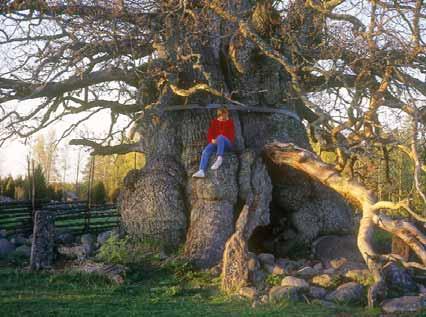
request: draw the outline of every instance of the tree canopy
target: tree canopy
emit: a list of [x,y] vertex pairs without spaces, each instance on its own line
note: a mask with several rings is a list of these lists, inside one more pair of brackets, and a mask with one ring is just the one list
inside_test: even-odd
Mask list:
[[[111,133],[97,143],[93,141],[73,141],[100,149],[98,143],[107,142],[112,136],[126,132],[113,129],[119,116],[127,117],[130,126],[145,110],[154,108],[165,98],[184,104],[189,96],[202,92],[219,97],[225,102],[240,104],[245,94],[262,94],[232,83],[231,79],[213,73],[203,50],[202,43],[214,45],[209,36],[225,36],[227,43],[216,50],[224,64],[233,63],[238,73],[245,73],[244,64],[239,60],[248,40],[260,56],[274,60],[291,79],[291,95],[286,97],[298,99],[298,113],[310,122],[316,138],[320,138],[324,147],[338,152],[339,165],[344,165],[351,152],[362,151],[363,141],[373,146],[395,142],[388,132],[381,114],[389,112],[391,125],[397,124],[402,113],[414,119],[417,124],[426,120],[424,71],[426,58],[424,37],[426,11],[423,1],[319,1],[305,0],[283,1],[232,1],[228,4],[218,1],[34,1],[3,1],[0,7],[1,23],[0,48],[5,57],[0,76],[2,142],[14,135],[27,137],[54,122],[80,113],[62,136],[67,136],[80,123],[106,109],[111,113]],[[136,147],[120,146],[110,150],[122,152]],[[326,136],[318,130],[327,130]]]

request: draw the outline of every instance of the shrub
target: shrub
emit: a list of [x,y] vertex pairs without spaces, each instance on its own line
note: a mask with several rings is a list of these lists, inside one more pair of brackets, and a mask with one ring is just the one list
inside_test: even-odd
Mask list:
[[282,281],[283,277],[282,275],[277,275],[269,274],[266,278],[266,282],[269,286],[273,287],[274,286],[280,285],[281,281]]
[[108,239],[101,247],[97,255],[97,259],[101,261],[126,265],[140,263],[145,260],[157,260],[162,249],[162,245],[161,242],[152,240],[134,240],[127,237],[120,239],[116,234],[112,234]]
[[98,182],[94,187],[92,191],[93,202],[96,204],[101,204],[105,203],[107,199],[107,195],[105,185],[104,186],[103,182]]
[[98,259],[105,262],[121,264],[127,264],[129,257],[128,242],[128,238],[120,239],[118,235],[112,234],[105,242],[101,247],[97,255]]

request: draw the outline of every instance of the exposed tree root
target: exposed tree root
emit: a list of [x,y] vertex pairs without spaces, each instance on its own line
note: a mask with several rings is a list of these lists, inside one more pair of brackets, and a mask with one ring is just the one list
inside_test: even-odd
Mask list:
[[[386,262],[393,261],[401,262],[406,267],[413,267],[424,270],[426,269],[426,264],[425,235],[412,224],[404,220],[394,220],[380,212],[383,208],[393,209],[395,204],[391,202],[378,202],[376,195],[354,180],[343,177],[335,168],[330,165],[326,164],[312,152],[288,143],[276,143],[265,145],[265,154],[271,161],[278,165],[283,164],[290,166],[305,173],[338,192],[355,205],[362,211],[362,215],[357,240],[359,249],[369,269],[372,273],[376,282],[369,290],[368,298],[369,306],[374,306],[386,295],[386,284],[382,275],[381,270]],[[376,227],[381,228],[403,240],[416,254],[423,263],[423,264],[405,262],[402,258],[395,255],[379,255],[373,250],[372,243],[372,235]]]

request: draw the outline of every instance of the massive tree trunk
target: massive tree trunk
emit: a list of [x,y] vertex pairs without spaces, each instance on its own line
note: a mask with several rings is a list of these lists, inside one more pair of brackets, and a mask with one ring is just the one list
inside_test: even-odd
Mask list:
[[[291,86],[291,76],[279,61],[264,55],[267,46],[273,47],[272,34],[283,36],[273,23],[274,9],[265,2],[259,2],[249,24],[239,23],[241,16],[250,6],[249,1],[232,1],[222,7],[212,2],[202,19],[192,21],[190,15],[183,18],[170,15],[162,34],[163,40],[156,43],[161,59],[155,63],[181,64],[179,75],[164,74],[169,85],[159,88],[160,102],[142,114],[138,121],[137,131],[140,135],[140,146],[146,155],[147,163],[143,170],[131,172],[125,180],[126,188],[122,195],[120,208],[124,225],[130,234],[147,239],[159,240],[173,248],[184,243],[184,254],[198,266],[206,268],[218,264],[224,256],[224,272],[232,275],[234,263],[237,257],[243,260],[249,250],[257,252],[271,252],[284,257],[296,246],[308,245],[321,234],[334,234],[350,233],[353,229],[350,208],[340,196],[291,168],[276,171],[268,170],[262,157],[264,145],[274,141],[295,143],[301,147],[310,149],[304,126],[296,113],[297,98]],[[230,98],[238,100],[239,110],[231,110],[231,117],[234,121],[236,132],[235,151],[226,154],[223,166],[217,171],[208,170],[206,179],[193,179],[190,175],[197,170],[202,150],[207,143],[206,132],[215,112],[206,105],[229,103]],[[308,30],[302,28],[300,41],[314,41],[302,32],[311,32],[317,22],[312,20],[309,10],[303,10],[304,17],[295,22],[309,25]],[[235,274],[234,278],[227,279],[223,286],[229,290],[247,282],[244,274]],[[209,23],[211,33],[196,34],[198,23]],[[290,58],[285,46],[274,48],[285,58]],[[193,42],[187,43],[182,37],[185,32],[193,33]],[[257,107],[255,111],[247,111],[246,105]],[[185,60],[197,61],[195,65]],[[261,226],[266,230],[255,230]],[[280,232],[276,236],[269,232]]]

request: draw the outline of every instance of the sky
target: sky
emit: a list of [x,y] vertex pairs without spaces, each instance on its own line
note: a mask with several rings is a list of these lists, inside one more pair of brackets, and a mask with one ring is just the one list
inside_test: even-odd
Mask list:
[[[80,147],[68,145],[69,140],[73,138],[79,138],[79,133],[84,130],[90,130],[93,134],[102,135],[108,131],[110,119],[108,112],[104,111],[90,119],[78,130],[69,138],[62,141],[59,145],[59,157],[63,156],[64,151],[66,151],[68,174],[67,172],[65,181],[74,181],[76,174],[76,169]],[[30,144],[25,145],[23,139],[13,139],[0,148],[0,176],[2,177],[10,175],[14,176],[25,175],[27,168],[27,163],[26,159],[31,148]],[[54,129],[57,135],[62,131],[69,126],[70,122],[59,122],[41,131],[33,136],[30,142],[34,143],[38,135],[43,134],[46,140],[49,130]],[[82,148],[80,157],[83,164],[86,162],[89,156],[89,148]],[[58,167],[62,166],[61,162],[58,162]]]

